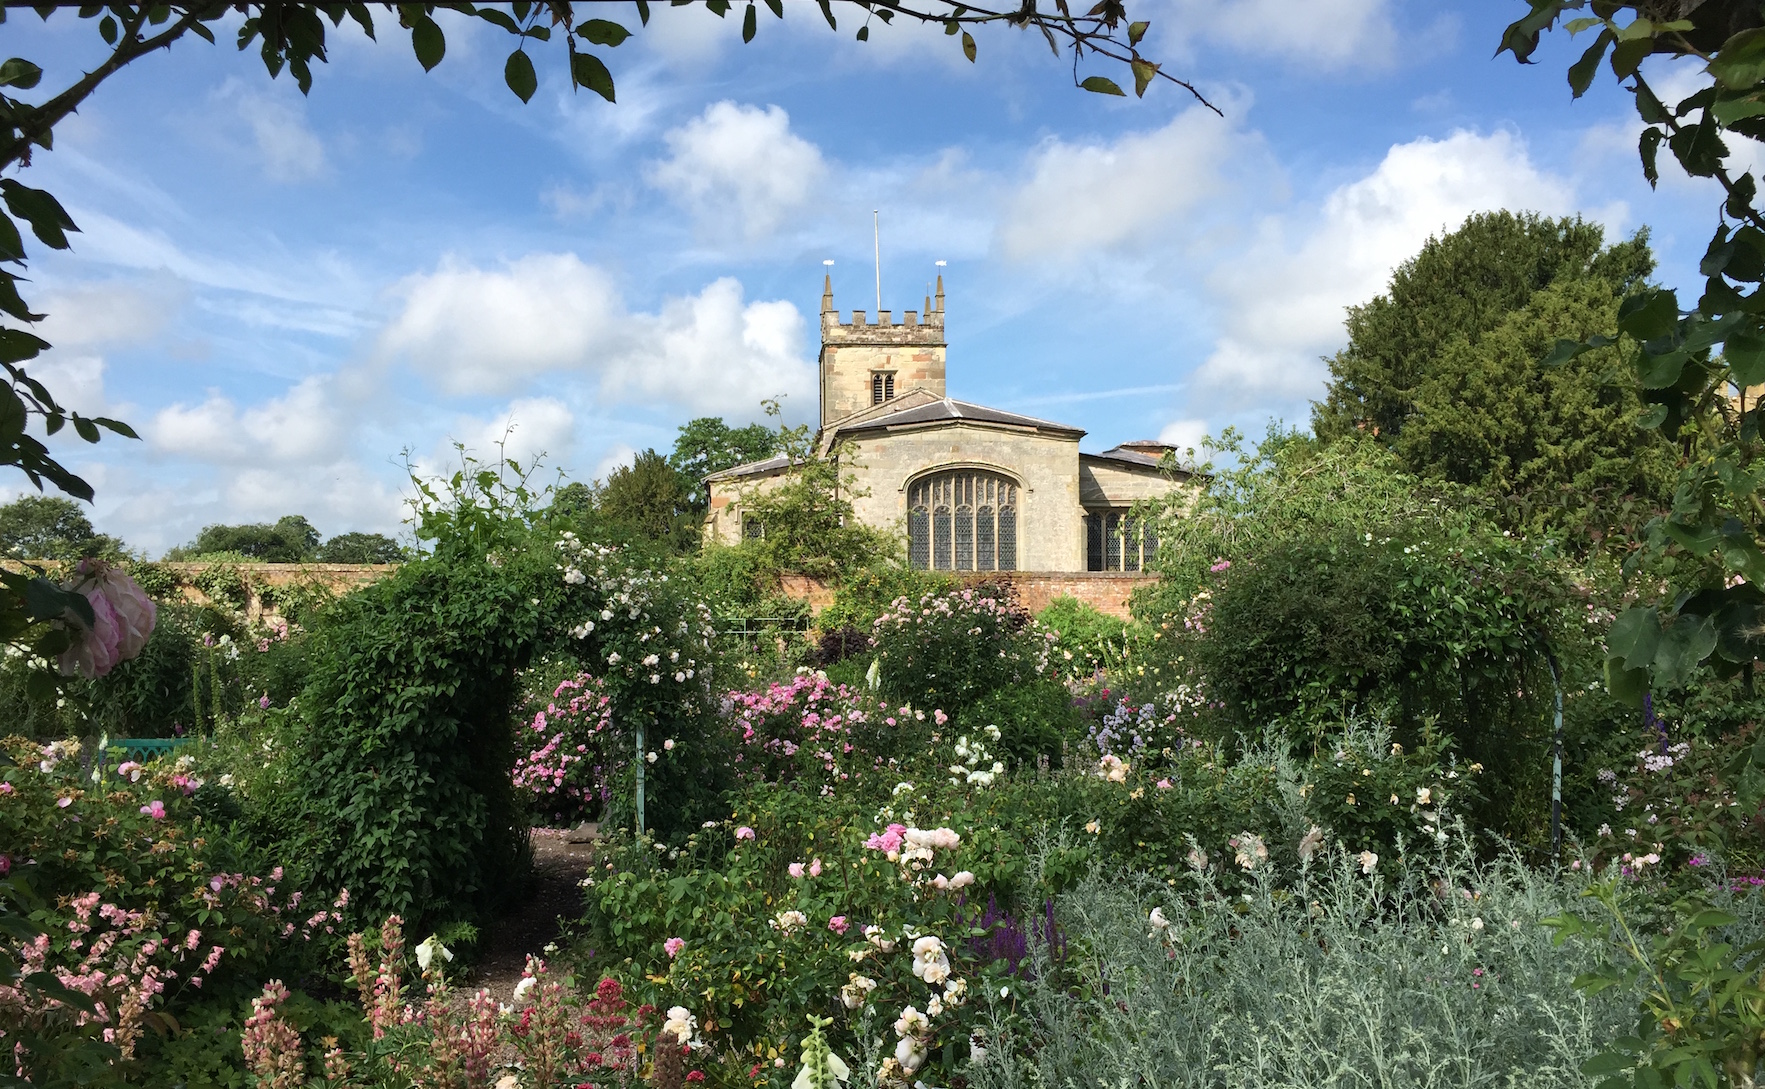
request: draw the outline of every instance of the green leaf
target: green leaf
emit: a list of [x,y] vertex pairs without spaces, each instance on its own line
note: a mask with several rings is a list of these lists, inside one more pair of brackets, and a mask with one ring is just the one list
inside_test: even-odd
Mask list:
[[1114,81],[1102,76],[1089,76],[1078,85],[1083,89],[1096,93],[1125,97],[1125,93]]
[[1705,69],[1718,83],[1730,89],[1739,90],[1749,88],[1765,80],[1765,29],[1755,28],[1729,36]]
[[831,29],[837,30],[837,22],[832,9],[830,0],[818,0],[818,3],[825,18]]
[[1568,79],[1574,99],[1581,97],[1589,87],[1601,60],[1614,40],[1614,36],[1610,28],[1602,31],[1595,41],[1568,70]]
[[1663,130],[1656,128],[1648,128],[1643,131],[1639,140],[1639,155],[1642,163],[1645,180],[1653,187],[1658,183],[1658,149],[1666,134]]
[[772,11],[776,18],[784,19],[784,10],[782,0],[765,0],[769,9]]
[[27,187],[12,179],[0,180],[0,189],[8,209],[15,215],[30,223],[34,234],[44,243],[55,249],[67,249],[69,245],[65,232],[79,230],[56,199],[45,191]]
[[1746,333],[1738,332],[1730,335],[1723,346],[1723,361],[1728,364],[1736,382],[1743,387],[1749,387],[1765,383],[1765,340],[1756,331]]
[[1640,341],[1648,341],[1675,331],[1679,314],[1675,292],[1668,290],[1648,290],[1639,292],[1624,299],[1619,308],[1618,324],[1621,331]]
[[1717,630],[1711,618],[1685,614],[1681,614],[1661,637],[1654,664],[1654,676],[1664,687],[1680,687],[1688,682],[1693,671],[1714,650],[1717,639]]
[[80,437],[89,443],[97,443],[100,439],[99,430],[91,420],[75,415],[72,419],[76,431]]
[[636,0],[636,4],[639,15],[641,25],[647,26],[650,16],[648,0]]
[[93,418],[93,423],[123,437],[134,439],[139,439],[138,433],[126,422],[104,417]]
[[743,14],[742,37],[743,43],[750,43],[754,38],[757,31],[757,10],[754,5],[753,0],[749,0]]
[[971,63],[975,61],[976,57],[976,46],[975,41],[969,32],[963,31],[961,35],[962,49],[964,55]]
[[1604,664],[1606,687],[1612,698],[1631,707],[1641,707],[1649,686],[1648,669],[1626,669],[1619,658],[1607,658]]
[[1149,27],[1149,21],[1138,21],[1130,23],[1128,30],[1129,43],[1131,47],[1136,47],[1144,37]]
[[1572,361],[1591,349],[1590,346],[1582,342],[1559,337],[1551,351],[1539,364],[1542,369],[1553,369]]
[[35,64],[22,58],[13,57],[0,64],[0,86],[13,86],[22,89],[30,89],[38,84],[42,75],[42,69]]
[[445,54],[446,45],[444,34],[438,25],[429,16],[420,16],[413,23],[411,29],[412,46],[419,62],[426,71],[430,71],[441,62]]
[[1660,428],[1666,421],[1670,413],[1669,406],[1663,403],[1658,403],[1649,407],[1637,417],[1636,426],[1639,430],[1654,430]]
[[505,64],[504,77],[507,85],[524,103],[530,101],[536,90],[537,83],[535,70],[530,57],[520,48],[510,54]]
[[1158,73],[1160,67],[1155,63],[1138,58],[1134,58],[1129,64],[1135,80],[1135,95],[1142,98],[1146,90]]
[[1635,38],[1621,41],[1612,51],[1610,63],[1615,76],[1621,80],[1627,79],[1634,75],[1642,60],[1648,56],[1654,46],[1651,38]]
[[1582,1073],[1591,1076],[1614,1074],[1630,1070],[1635,1066],[1635,1059],[1622,1053],[1608,1052],[1596,1056],[1583,1063],[1581,1067]]
[[100,35],[107,44],[113,46],[117,44],[119,32],[119,28],[114,16],[107,15],[100,21],[99,28]]
[[615,102],[615,91],[613,79],[610,72],[602,61],[591,53],[575,53],[571,59],[572,78],[576,85],[598,93],[608,102]]
[[578,26],[578,34],[592,44],[610,47],[617,47],[630,36],[630,32],[618,23],[602,19],[592,19]]
[[481,7],[476,10],[475,14],[481,19],[499,27],[512,34],[519,36],[522,32],[518,24],[504,12],[490,7]]
[[1611,656],[1624,659],[1626,668],[1634,669],[1647,666],[1655,658],[1661,635],[1659,611],[1651,606],[1631,606],[1616,618],[1607,636],[1607,646]]
[[867,41],[869,36],[869,28],[867,24],[860,27],[855,36],[856,41]]

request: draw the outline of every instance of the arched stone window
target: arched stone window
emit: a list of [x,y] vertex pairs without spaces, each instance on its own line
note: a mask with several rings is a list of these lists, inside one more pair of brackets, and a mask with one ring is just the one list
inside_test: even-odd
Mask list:
[[928,475],[913,482],[908,491],[909,562],[913,568],[949,571],[1017,570],[1017,537],[1018,485],[1007,476],[982,470],[958,469]]

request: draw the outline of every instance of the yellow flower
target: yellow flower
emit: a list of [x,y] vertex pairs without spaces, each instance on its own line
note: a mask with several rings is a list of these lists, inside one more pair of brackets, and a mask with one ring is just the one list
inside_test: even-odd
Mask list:
[[1088,833],[1097,834],[1100,832],[1100,822],[1096,820],[1092,820],[1085,825],[1085,829]]
[[1350,793],[1345,797],[1346,804],[1352,806],[1356,804],[1355,794]]

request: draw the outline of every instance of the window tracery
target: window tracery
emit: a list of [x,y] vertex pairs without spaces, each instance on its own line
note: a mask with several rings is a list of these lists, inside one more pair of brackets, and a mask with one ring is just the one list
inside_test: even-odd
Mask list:
[[1001,474],[980,470],[963,469],[931,474],[912,483],[908,496],[909,563],[916,569],[951,571],[1000,571],[1017,569],[1017,532],[1018,484]]

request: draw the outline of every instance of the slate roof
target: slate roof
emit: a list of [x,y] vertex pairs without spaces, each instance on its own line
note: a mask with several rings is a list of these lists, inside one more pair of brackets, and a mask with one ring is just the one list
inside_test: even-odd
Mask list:
[[784,469],[788,466],[790,460],[787,455],[780,454],[758,461],[743,464],[709,474],[703,479],[707,482],[761,475]]

